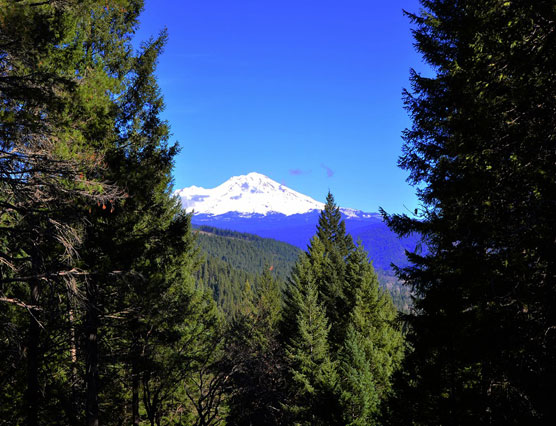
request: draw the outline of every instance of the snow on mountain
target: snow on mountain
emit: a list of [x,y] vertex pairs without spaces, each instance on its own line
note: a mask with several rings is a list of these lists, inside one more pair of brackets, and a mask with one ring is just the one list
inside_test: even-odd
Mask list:
[[175,191],[176,195],[180,197],[183,207],[188,211],[194,210],[195,214],[221,215],[231,212],[235,212],[244,215],[278,213],[288,216],[296,214],[301,214],[323,209],[324,204],[289,188],[261,174],[253,172],[246,175],[235,176],[215,188],[210,189],[194,186]]
[[[193,224],[200,226],[204,225],[219,228],[254,234],[264,238],[271,238],[294,245],[305,250],[311,238],[315,233],[320,211],[324,208],[324,204],[289,188],[259,173],[250,173],[246,175],[233,177],[217,187],[209,189],[194,186],[174,191],[175,195],[180,197],[183,207],[189,212],[194,211]],[[392,262],[400,266],[406,266],[405,250],[413,250],[417,243],[417,237],[400,239],[387,226],[379,213],[369,213],[353,209],[341,208],[347,231],[356,240],[361,239],[376,267],[388,271]]]

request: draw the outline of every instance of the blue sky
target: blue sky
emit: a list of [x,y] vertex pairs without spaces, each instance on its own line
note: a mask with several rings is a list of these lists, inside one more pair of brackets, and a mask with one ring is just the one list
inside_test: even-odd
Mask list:
[[409,22],[401,10],[418,11],[418,0],[373,1],[369,0],[318,1],[314,0],[189,0],[185,1],[147,0],[136,40],[144,40],[167,27],[170,38],[159,63],[157,74],[166,105],[164,116],[170,123],[174,140],[178,140],[182,148],[174,169],[175,188],[190,186],[214,187],[232,176],[256,171],[323,202],[329,188],[340,205],[373,212],[380,206],[393,213],[413,210],[417,205],[414,189],[406,183],[407,173],[396,166],[402,148],[401,131],[411,124],[401,100],[402,87],[409,87],[409,68],[424,69],[420,57],[413,48]]

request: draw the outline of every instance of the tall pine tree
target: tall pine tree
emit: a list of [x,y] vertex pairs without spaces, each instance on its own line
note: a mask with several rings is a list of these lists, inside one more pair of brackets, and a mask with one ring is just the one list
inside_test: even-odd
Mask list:
[[345,425],[369,425],[380,424],[378,417],[381,409],[381,402],[389,396],[391,389],[391,376],[399,369],[403,356],[403,338],[397,323],[397,312],[388,293],[379,287],[377,276],[367,258],[367,254],[360,244],[348,258],[348,279],[355,291],[355,303],[351,314],[344,345],[339,354],[340,364],[340,398],[343,409]]
[[336,371],[336,364],[332,361],[329,345],[329,326],[326,312],[319,299],[319,293],[312,267],[308,258],[304,256],[295,268],[290,289],[290,305],[296,313],[294,331],[288,342],[286,349],[286,357],[289,362],[290,396],[286,408],[295,424],[310,425],[322,425],[339,424],[339,412],[335,395],[338,377]]
[[412,352],[407,360],[405,376],[401,377],[400,397],[392,412],[399,424],[446,425],[466,424],[535,425],[555,423],[556,331],[556,225],[555,218],[556,168],[555,129],[556,119],[556,11],[553,1],[422,1],[423,11],[409,16],[414,25],[415,46],[435,72],[430,78],[412,71],[412,92],[405,92],[405,101],[414,125],[404,133],[404,152],[399,164],[410,172],[409,181],[418,186],[422,207],[415,218],[397,214],[388,218],[391,227],[402,235],[421,233],[430,250],[428,255],[410,254],[413,265],[400,271],[400,277],[410,285],[416,298],[414,313],[408,317]]
[[[340,210],[335,204],[333,196],[328,194],[326,206],[320,216],[316,234],[312,239],[307,253],[302,254],[295,269],[289,286],[286,290],[282,329],[282,338],[286,343],[298,338],[305,324],[300,322],[299,312],[308,309],[307,303],[317,304],[312,309],[324,309],[324,320],[330,329],[327,340],[329,362],[335,373],[325,377],[334,378],[334,383],[329,383],[328,391],[332,390],[332,394],[325,394],[326,406],[319,408],[319,417],[328,424],[374,424],[379,413],[381,403],[390,392],[391,377],[401,362],[403,341],[400,329],[396,322],[397,314],[389,294],[380,289],[376,274],[363,248],[355,245],[345,229]],[[309,351],[309,347],[298,347],[299,358],[303,349]],[[307,292],[316,297],[316,302],[307,296]],[[311,360],[312,352],[303,355]],[[314,408],[304,407],[309,412]],[[316,292],[311,287],[316,286]]]

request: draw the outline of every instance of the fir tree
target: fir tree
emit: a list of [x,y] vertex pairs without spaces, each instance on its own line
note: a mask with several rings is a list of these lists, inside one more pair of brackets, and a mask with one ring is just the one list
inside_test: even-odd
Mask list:
[[285,397],[283,350],[278,340],[278,324],[281,313],[281,294],[278,281],[271,272],[267,265],[257,280],[257,290],[249,313],[235,319],[230,328],[227,350],[227,367],[231,372],[230,397],[228,401],[229,411],[226,424],[235,425],[274,425],[283,424],[284,418],[280,406]]
[[556,153],[554,139],[556,101],[553,96],[556,71],[556,12],[553,1],[433,1],[422,1],[423,11],[409,16],[415,27],[416,48],[436,72],[431,78],[411,72],[413,92],[405,92],[405,101],[414,125],[404,133],[404,152],[399,164],[410,173],[409,181],[418,186],[422,206],[416,218],[398,214],[388,218],[391,227],[401,235],[421,233],[431,252],[426,255],[411,253],[412,266],[400,271],[400,277],[410,285],[416,298],[414,313],[408,317],[412,354],[408,357],[405,375],[400,379],[399,400],[391,411],[399,424],[522,424],[535,425],[555,423],[554,384],[556,378],[555,299],[555,237],[554,206]]
[[[125,55],[121,71],[125,77],[122,92],[116,101],[115,118],[118,136],[106,156],[107,169],[104,178],[126,188],[126,202],[96,208],[91,214],[82,259],[84,267],[97,272],[86,281],[85,330],[87,336],[99,336],[85,344],[88,416],[91,422],[132,422],[137,425],[146,418],[153,424],[158,424],[189,403],[190,396],[196,394],[188,384],[194,374],[211,375],[215,357],[219,354],[220,324],[215,305],[203,289],[196,289],[193,274],[200,261],[191,231],[190,218],[182,212],[178,200],[172,197],[171,172],[178,146],[168,144],[169,132],[168,124],[159,118],[164,105],[154,74],[157,60],[167,37],[164,32],[158,37],[146,42],[135,56]],[[193,407],[201,417],[213,408],[202,405]],[[121,29],[131,31],[133,20],[123,20]],[[112,54],[127,53],[126,49]],[[199,392],[206,392],[204,387]]]
[[380,404],[389,394],[391,387],[391,376],[399,368],[403,354],[403,341],[400,329],[396,322],[397,312],[389,295],[379,287],[378,280],[372,266],[367,259],[367,254],[360,244],[351,254],[348,259],[348,280],[355,289],[355,304],[351,314],[344,346],[340,353],[340,377],[341,399],[344,410],[344,419],[347,425],[366,425],[377,424]]
[[346,256],[354,248],[353,241],[350,235],[346,233],[345,223],[342,219],[340,209],[336,204],[332,194],[328,192],[325,205],[319,217],[316,235],[323,243],[327,252],[332,252],[337,251],[340,256]]
[[[316,238],[312,240],[308,250],[309,256],[315,268],[315,277],[331,327],[330,334],[330,342],[335,351],[343,344],[349,313],[353,305],[354,299],[353,289],[347,280],[346,273],[346,259],[355,247],[351,236],[346,233],[345,223],[342,219],[340,209],[335,203],[333,195],[329,191],[325,206],[318,219]],[[315,247],[317,239],[319,246]]]
[[369,362],[369,357],[365,348],[365,338],[352,327],[349,327],[343,349],[340,358],[339,375],[341,379],[340,403],[342,406],[342,414],[345,425],[354,426],[375,425],[373,416],[378,410],[380,401]]
[[290,290],[292,308],[297,312],[295,332],[289,341],[286,351],[286,356],[290,364],[291,386],[290,392],[291,398],[286,408],[291,415],[295,424],[314,425],[322,425],[339,424],[335,393],[338,378],[335,363],[331,360],[328,337],[330,327],[323,307],[319,301],[318,291],[310,263],[307,258],[303,257],[296,267],[293,277],[293,286]]
[[331,326],[327,341],[330,364],[334,370],[333,376],[338,380],[333,385],[334,393],[327,401],[327,407],[334,407],[333,414],[322,409],[321,413],[328,413],[327,421],[333,424],[371,424],[377,421],[381,403],[389,394],[391,387],[391,377],[401,362],[403,341],[400,328],[396,323],[397,313],[389,295],[379,288],[378,279],[364,249],[360,245],[356,246],[346,233],[339,209],[334,203],[333,197],[329,194],[327,198],[327,204],[320,218],[317,233],[312,239],[307,253],[301,255],[286,291],[282,328],[282,338],[286,343],[298,337],[304,324],[300,323],[298,313],[307,296],[304,292],[311,292],[306,286],[316,285],[317,306],[325,310],[325,320]]

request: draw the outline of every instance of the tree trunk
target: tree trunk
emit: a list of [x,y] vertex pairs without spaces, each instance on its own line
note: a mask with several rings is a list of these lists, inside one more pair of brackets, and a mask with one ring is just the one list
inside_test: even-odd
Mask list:
[[98,348],[98,332],[99,320],[97,298],[96,284],[88,281],[87,286],[87,302],[86,325],[87,334],[86,351],[86,383],[87,387],[86,406],[86,417],[88,426],[99,426],[98,392],[98,361],[99,357]]
[[[31,308],[31,315],[29,319],[29,324],[27,350],[28,365],[27,378],[27,393],[26,397],[27,413],[27,422],[28,426],[37,426],[38,422],[38,413],[40,392],[39,389],[39,350],[40,328],[38,317],[38,310]],[[30,305],[37,306],[39,302],[40,288],[39,280],[34,280],[31,282],[30,295]]]
[[139,407],[139,374],[136,360],[134,359],[132,363],[132,410],[133,426],[139,426],[140,422]]
[[[28,426],[34,426],[38,425],[38,418],[40,391],[39,386],[39,352],[40,334],[39,311],[37,308],[40,303],[41,284],[39,278],[30,280],[30,306],[31,304],[29,323],[27,350],[28,363],[27,378],[26,406],[27,410],[27,422]],[[41,260],[37,241],[33,241],[30,252],[31,258],[31,273],[36,276],[40,273]]]
[[70,347],[71,369],[72,373],[71,378],[71,399],[68,405],[68,416],[72,424],[77,424],[78,414],[77,404],[78,398],[78,393],[76,388],[78,375],[77,364],[77,345],[75,323],[75,315],[71,305],[71,295],[68,293],[68,310],[70,330]]

